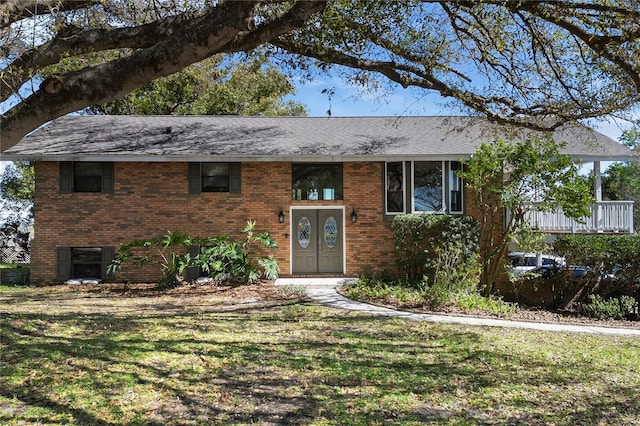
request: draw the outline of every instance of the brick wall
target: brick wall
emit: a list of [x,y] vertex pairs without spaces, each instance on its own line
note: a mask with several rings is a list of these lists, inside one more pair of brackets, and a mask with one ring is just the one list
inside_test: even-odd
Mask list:
[[[345,163],[343,168],[344,178],[344,200],[326,201],[291,201],[291,163],[275,162],[242,163],[242,189],[240,194],[220,193],[188,194],[188,162],[146,163],[114,163],[114,194],[92,193],[75,193],[63,194],[59,192],[59,162],[36,162],[35,236],[32,246],[31,278],[33,282],[52,282],[56,274],[56,247],[84,247],[113,246],[117,248],[121,243],[135,239],[147,239],[175,229],[196,236],[209,236],[229,234],[241,239],[240,231],[249,219],[256,220],[258,232],[269,231],[281,247],[274,253],[280,265],[282,277],[290,274],[289,246],[290,242],[289,205],[345,206],[347,275],[394,269],[393,247],[389,222],[383,222],[382,163]],[[149,266],[145,268],[125,268],[118,278],[133,281],[145,281],[159,278],[159,271]],[[286,213],[285,224],[278,223],[278,214],[281,208]],[[357,223],[351,224],[350,213],[354,207],[358,215]]]
[[[269,231],[280,246],[273,254],[280,264],[282,277],[290,275],[290,259],[291,227],[289,213],[290,206],[330,206],[343,207],[345,212],[346,276],[396,271],[390,220],[384,220],[383,201],[383,162],[346,162],[343,166],[344,200],[324,201],[291,201],[291,162],[263,162],[243,163],[241,167],[241,194],[211,193],[188,194],[188,162],[147,163],[114,163],[114,190],[112,194],[92,193],[72,193],[64,194],[59,192],[59,162],[36,162],[35,235],[31,249],[31,278],[33,282],[53,282],[56,274],[56,247],[89,247],[112,246],[116,248],[122,243],[136,239],[147,239],[176,229],[193,236],[202,237],[229,234],[236,238],[242,238],[241,230],[249,219],[257,221],[257,232]],[[122,280],[139,281],[158,280],[159,274],[158,267],[125,267],[117,279]],[[465,199],[467,213],[480,220],[480,215],[467,192]],[[285,214],[285,224],[278,223],[278,214],[281,208]],[[354,208],[357,214],[357,223],[351,223],[350,214]]]

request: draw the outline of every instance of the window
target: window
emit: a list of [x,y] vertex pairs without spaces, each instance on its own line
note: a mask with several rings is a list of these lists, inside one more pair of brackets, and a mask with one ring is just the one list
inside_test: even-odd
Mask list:
[[89,163],[74,163],[74,173],[73,177],[74,187],[74,192],[102,192],[102,178],[103,172],[102,163],[95,163],[91,162]]
[[462,178],[457,173],[462,170],[462,164],[459,162],[451,162],[449,170],[449,189],[450,193],[449,202],[449,213],[463,213],[463,190],[464,188]]
[[[385,214],[390,215],[409,213],[439,213],[462,214],[464,209],[463,198],[463,179],[456,173],[462,170],[461,162],[430,161],[400,162],[385,162],[385,201]],[[405,179],[405,174],[409,175],[411,179]]]
[[217,162],[203,162],[201,163],[189,163],[189,193],[214,192],[240,193],[241,183],[241,163]]
[[60,162],[60,192],[64,193],[79,192],[109,193],[113,192],[113,163],[109,162]]
[[292,200],[343,200],[343,173],[342,164],[292,164]]
[[390,162],[386,164],[385,182],[386,192],[386,212],[389,214],[404,213],[405,211],[404,206],[405,194],[403,162]]
[[107,275],[107,267],[112,262],[115,257],[115,251],[114,247],[57,247],[57,264],[56,277],[60,280],[66,280],[72,278],[88,278],[107,279],[114,277]]
[[413,162],[413,211],[418,212],[444,212],[443,162],[437,161],[428,161],[424,162]]
[[202,177],[202,192],[229,192],[229,181],[230,183],[229,174],[230,168],[228,163],[202,163],[201,169]]
[[71,248],[72,274],[72,278],[102,278],[102,248]]

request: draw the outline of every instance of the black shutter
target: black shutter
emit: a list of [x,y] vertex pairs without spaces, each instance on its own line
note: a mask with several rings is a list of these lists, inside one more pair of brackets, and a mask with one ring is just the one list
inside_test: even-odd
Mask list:
[[230,163],[229,168],[230,177],[229,184],[229,192],[232,193],[237,193],[237,194],[241,193],[241,163]]
[[[187,281],[192,281],[196,279],[201,275],[201,271],[199,267],[195,266],[192,267],[188,267],[186,271],[185,277]],[[187,252],[191,257],[191,259],[195,258],[200,252],[200,247],[196,245],[188,247]]]
[[103,173],[102,174],[102,193],[113,193],[114,189],[114,176],[113,171],[114,167],[113,162],[106,162],[102,164]]
[[113,279],[114,275],[107,272],[108,267],[115,258],[115,248],[111,246],[101,247],[102,258],[101,262],[102,276],[103,279]]
[[193,194],[201,193],[202,188],[201,177],[201,170],[200,163],[194,162],[189,163],[188,176],[188,193]]
[[70,278],[71,262],[71,251],[70,247],[59,247],[55,250],[57,250],[56,279],[64,281]]
[[73,162],[60,162],[60,168],[59,185],[60,183],[59,189],[60,193],[71,193],[73,189],[72,181],[73,173]]

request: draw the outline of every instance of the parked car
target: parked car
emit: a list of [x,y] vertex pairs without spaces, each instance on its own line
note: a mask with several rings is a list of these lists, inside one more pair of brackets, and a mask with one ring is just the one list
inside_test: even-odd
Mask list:
[[566,265],[564,258],[555,255],[535,253],[515,252],[510,252],[508,255],[508,259],[511,272],[516,276],[520,275],[527,272],[530,272],[537,268],[555,266],[560,267]]
[[551,279],[557,277],[561,274],[565,273],[572,281],[583,277],[590,272],[589,268],[584,266],[552,264],[548,264],[542,266],[536,267],[525,273],[529,277],[540,277],[544,279]]

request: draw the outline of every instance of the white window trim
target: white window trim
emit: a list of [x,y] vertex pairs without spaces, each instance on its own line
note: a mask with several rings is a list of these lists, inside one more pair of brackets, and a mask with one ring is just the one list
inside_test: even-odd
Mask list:
[[[465,198],[464,183],[462,179],[460,188],[461,196],[461,210],[453,210],[451,205],[452,201],[451,193],[452,187],[450,180],[450,173],[452,173],[452,163],[459,163],[459,160],[441,160],[442,201],[443,205],[442,209],[437,211],[417,211],[415,208],[415,200],[413,192],[415,185],[415,162],[438,162],[438,160],[417,160],[411,161],[408,160],[404,161],[384,161],[384,207],[385,215],[389,216],[393,216],[405,214],[409,212],[415,214],[448,214],[459,215],[464,213]],[[391,212],[387,210],[388,202],[388,167],[389,163],[398,163],[402,163],[402,168],[403,178],[402,180],[403,212]],[[410,181],[406,179],[406,164],[410,162]],[[410,198],[409,203],[407,203],[408,193],[410,193]]]

